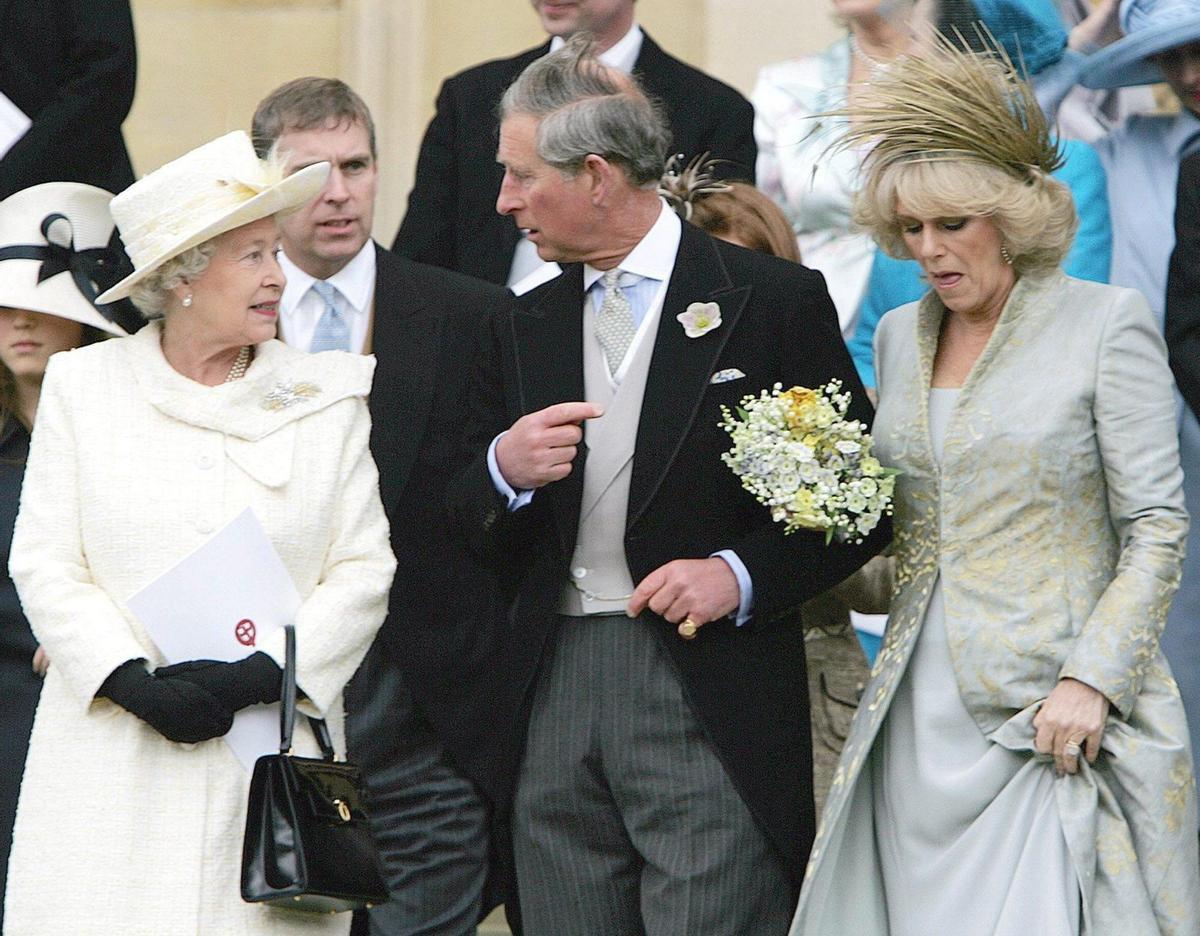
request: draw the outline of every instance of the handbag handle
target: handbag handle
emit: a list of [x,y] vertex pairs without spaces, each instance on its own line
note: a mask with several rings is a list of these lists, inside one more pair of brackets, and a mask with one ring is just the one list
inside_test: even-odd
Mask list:
[[[280,753],[285,755],[291,752],[295,721],[297,697],[296,674],[296,642],[294,625],[284,625],[285,639],[285,664],[282,678],[280,724]],[[325,720],[307,716],[311,728],[321,750],[323,758],[328,761],[335,761],[335,753]]]

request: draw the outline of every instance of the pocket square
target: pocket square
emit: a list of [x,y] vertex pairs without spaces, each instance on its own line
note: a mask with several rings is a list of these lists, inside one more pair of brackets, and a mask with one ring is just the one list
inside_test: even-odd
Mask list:
[[734,368],[727,368],[714,373],[710,379],[710,384],[720,384],[744,378],[746,375],[740,369]]

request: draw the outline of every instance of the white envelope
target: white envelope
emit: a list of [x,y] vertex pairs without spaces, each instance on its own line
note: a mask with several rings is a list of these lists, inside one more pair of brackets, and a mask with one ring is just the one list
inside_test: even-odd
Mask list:
[[[129,605],[169,663],[200,659],[234,661],[252,654],[283,625],[293,623],[302,601],[290,576],[253,510],[248,508],[205,543],[127,601]],[[259,756],[279,750],[279,704],[252,706],[236,714],[231,731],[223,738],[249,772]]]

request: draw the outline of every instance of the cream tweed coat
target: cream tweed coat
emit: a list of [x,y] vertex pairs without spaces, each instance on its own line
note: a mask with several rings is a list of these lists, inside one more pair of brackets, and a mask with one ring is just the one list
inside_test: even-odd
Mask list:
[[[305,600],[297,618],[298,681],[313,706],[329,719],[337,747],[343,746],[341,693],[382,623],[395,565],[368,444],[369,420],[366,403],[375,361],[337,352],[309,356],[273,340],[260,345],[247,375],[239,382],[208,388],[178,375],[161,354],[159,326],[151,324],[136,335],[56,355],[47,369],[9,565],[34,633],[52,658],[35,723],[16,821],[5,918],[7,936],[236,936],[240,934],[346,933],[350,915],[311,915],[243,903],[239,891],[240,856],[249,776],[220,738],[192,746],[168,741],[134,716],[94,694],[111,671],[130,658],[163,661],[124,603],[250,505],[263,524]],[[302,731],[297,752],[316,753],[309,731]],[[282,642],[261,648],[282,661]]]

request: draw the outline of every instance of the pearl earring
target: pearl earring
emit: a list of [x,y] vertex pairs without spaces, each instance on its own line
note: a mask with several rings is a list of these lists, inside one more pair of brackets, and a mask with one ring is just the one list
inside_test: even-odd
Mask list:
[[189,293],[184,296],[181,303],[184,308],[190,308],[193,303],[193,296]]
[[1000,254],[1004,263],[1011,266],[1013,263],[1013,258],[1006,244],[1001,244],[1000,249]]

